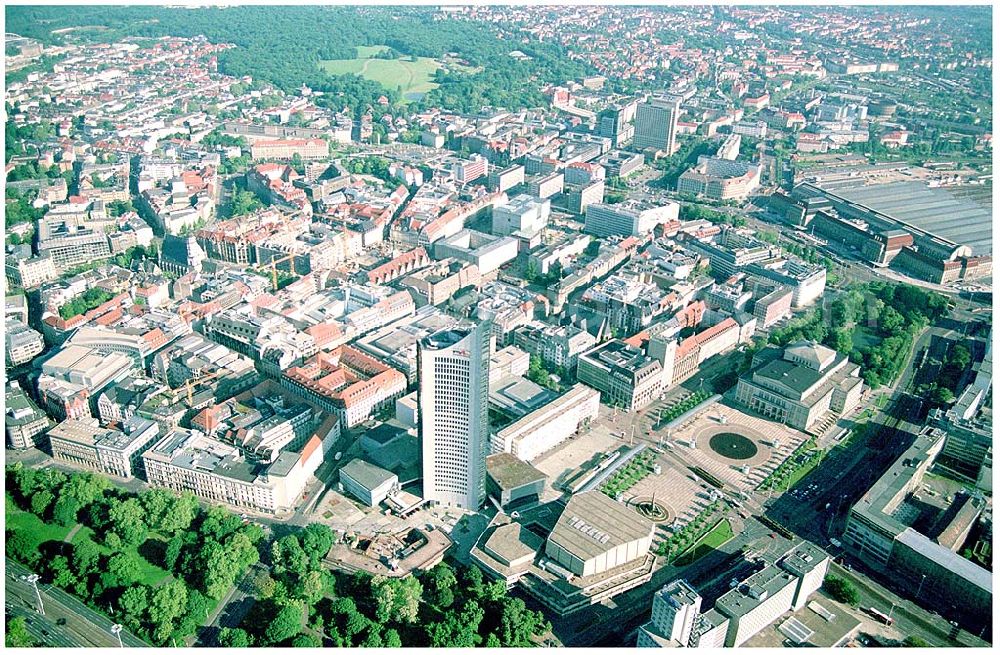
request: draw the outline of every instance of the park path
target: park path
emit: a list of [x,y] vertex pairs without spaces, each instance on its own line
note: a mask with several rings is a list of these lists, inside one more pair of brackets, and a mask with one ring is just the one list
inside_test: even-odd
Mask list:
[[81,523],[77,523],[67,534],[63,541],[66,543],[71,543],[72,539],[83,526]]

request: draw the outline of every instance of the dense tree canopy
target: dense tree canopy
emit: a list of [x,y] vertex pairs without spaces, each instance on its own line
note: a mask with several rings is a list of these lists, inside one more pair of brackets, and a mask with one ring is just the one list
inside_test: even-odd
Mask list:
[[484,105],[519,108],[543,105],[539,82],[559,83],[591,72],[584,64],[570,59],[559,45],[528,38],[527,42],[518,41],[516,48],[532,58],[522,61],[508,56],[514,48],[492,25],[441,17],[424,8],[373,8],[287,6],[279,7],[255,6],[201,8],[195,11],[152,7],[18,7],[8,12],[8,29],[47,43],[61,42],[65,35],[51,32],[63,27],[101,24],[109,29],[74,31],[74,36],[109,42],[127,36],[204,36],[216,43],[234,43],[237,47],[219,54],[220,71],[236,77],[250,76],[267,81],[289,93],[305,84],[326,94],[315,101],[333,108],[349,107],[358,115],[383,95],[398,101],[398,92],[356,75],[331,76],[320,69],[319,61],[355,58],[357,46],[386,45],[398,55],[439,58],[453,52],[477,72],[453,70],[436,74],[435,81],[440,85],[417,103],[461,111],[477,111]]

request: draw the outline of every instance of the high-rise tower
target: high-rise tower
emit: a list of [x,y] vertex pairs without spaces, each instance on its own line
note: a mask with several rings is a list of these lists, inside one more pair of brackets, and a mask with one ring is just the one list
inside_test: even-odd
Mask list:
[[635,122],[634,147],[639,150],[654,148],[672,154],[676,148],[676,133],[680,102],[677,97],[654,97],[638,107]]
[[485,460],[489,446],[488,409],[488,392],[491,324],[486,322],[475,326],[469,325],[441,331],[421,340],[418,345],[418,370],[419,380],[418,405],[422,459],[424,499],[477,511],[485,498]]

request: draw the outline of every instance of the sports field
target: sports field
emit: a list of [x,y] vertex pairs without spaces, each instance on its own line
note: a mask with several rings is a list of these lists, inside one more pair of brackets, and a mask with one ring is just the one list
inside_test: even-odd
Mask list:
[[400,88],[405,100],[415,100],[438,86],[432,79],[433,74],[442,64],[433,58],[419,57],[406,57],[393,60],[375,59],[374,55],[383,50],[384,46],[358,46],[357,51],[358,56],[353,59],[327,60],[319,62],[323,69],[331,74],[356,74],[376,82],[390,90]]

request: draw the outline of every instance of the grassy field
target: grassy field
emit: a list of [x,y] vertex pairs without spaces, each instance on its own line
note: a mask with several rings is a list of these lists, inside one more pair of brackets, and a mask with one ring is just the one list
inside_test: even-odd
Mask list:
[[33,514],[19,510],[10,498],[6,496],[5,529],[13,532],[26,534],[38,545],[50,541],[62,541],[70,531],[69,527],[45,524]]
[[353,59],[325,60],[320,62],[321,67],[327,72],[334,75],[349,74],[356,74],[378,83],[388,90],[400,89],[405,100],[415,99],[439,86],[431,80],[434,72],[443,65],[433,58],[419,57],[406,57],[393,60],[376,59],[371,58],[386,48],[382,46],[358,46],[357,57]]
[[[28,535],[36,545],[51,541],[64,541],[72,528],[45,523],[32,513],[20,510],[11,499],[9,495],[5,495],[5,529],[11,531]],[[156,585],[168,576],[169,572],[149,562],[143,554],[154,551],[163,552],[164,542],[156,536],[151,535],[147,542],[131,552],[135,553],[140,566],[140,582],[149,585]],[[72,536],[71,543],[75,546],[87,540],[93,541],[103,554],[108,554],[108,549],[101,544],[93,540],[93,532],[89,527],[83,526]]]
[[707,533],[697,542],[688,549],[675,563],[676,566],[682,566],[690,564],[718,548],[734,537],[734,533],[728,519],[723,519],[711,530]]
[[[171,574],[147,560],[143,553],[152,550],[162,551],[165,546],[165,542],[151,534],[149,539],[136,550],[130,551],[138,556],[140,576],[139,583],[148,585],[155,586]],[[71,543],[75,546],[87,540],[92,541],[104,555],[108,554],[109,550],[101,544],[93,540],[93,532],[89,527],[83,526],[72,538]]]
[[782,487],[786,489],[794,488],[797,483],[815,468],[817,467],[822,460],[822,458],[818,456],[814,456],[791,473],[791,474],[788,480]]

